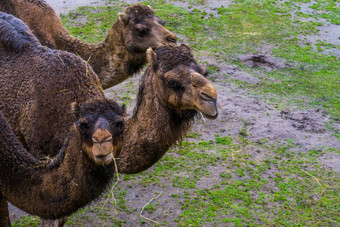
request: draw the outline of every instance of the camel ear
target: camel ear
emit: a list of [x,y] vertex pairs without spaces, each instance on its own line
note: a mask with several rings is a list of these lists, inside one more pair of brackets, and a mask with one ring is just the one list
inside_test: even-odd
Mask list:
[[189,52],[190,54],[190,49],[187,45],[183,44],[181,44],[180,47],[184,52]]
[[206,67],[202,66],[201,65],[202,73],[201,74],[205,77],[207,77],[208,73],[209,73]]
[[130,19],[128,15],[124,13],[119,13],[119,19],[122,23],[123,22],[124,25],[127,25],[129,23],[129,19]]
[[80,116],[80,107],[77,102],[73,102],[72,104],[71,102],[71,111],[77,120]]
[[126,114],[126,105],[124,104],[122,104],[121,107],[122,110],[124,115]]
[[151,47],[147,49],[147,60],[149,65],[152,65],[156,60],[156,54],[152,49]]

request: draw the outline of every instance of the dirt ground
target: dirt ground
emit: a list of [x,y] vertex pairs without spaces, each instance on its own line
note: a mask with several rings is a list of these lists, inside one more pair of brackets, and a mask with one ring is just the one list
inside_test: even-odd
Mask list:
[[[265,138],[274,143],[290,140],[297,144],[300,151],[308,151],[312,149],[323,149],[327,147],[340,148],[340,142],[325,125],[329,120],[329,115],[321,109],[299,110],[288,105],[284,111],[265,103],[257,97],[250,97],[246,90],[225,81],[225,75],[227,74],[234,79],[258,84],[260,75],[252,75],[233,65],[229,65],[216,59],[200,57],[198,61],[205,62],[218,68],[218,72],[209,76],[218,91],[218,97],[222,104],[219,116],[216,120],[197,120],[194,125],[192,131],[201,134],[204,140],[214,140],[216,134],[223,136],[237,136],[242,128],[245,127],[251,141],[260,141]],[[177,187],[159,188],[152,186],[146,191],[144,186],[134,185],[131,189],[125,182],[121,182],[120,187],[126,189],[126,198],[131,206],[139,209],[153,197],[155,192],[163,191],[164,195],[176,194]],[[123,83],[105,91],[106,96],[124,102],[123,95],[128,93],[132,101],[136,95],[132,91],[136,91],[138,87],[139,75],[136,75]],[[285,67],[285,62],[274,58],[269,55],[254,55],[240,56],[240,60],[251,66],[255,65],[268,70],[275,68]],[[81,5],[105,5],[107,1],[95,0],[47,0],[58,14],[70,11]],[[153,213],[150,218],[167,219],[170,225],[177,225],[179,224],[170,220],[177,215],[175,207],[177,203],[171,196],[161,196],[158,200],[159,204],[165,203],[168,208],[168,212],[161,214]],[[310,43],[318,39],[327,39],[327,42],[339,45],[340,40],[335,31],[339,31],[339,24],[335,29],[334,25],[323,25],[318,36],[305,37]],[[331,153],[320,157],[320,162],[340,173],[340,156],[335,153]],[[213,13],[215,8],[221,6],[227,7],[232,1],[207,0],[204,9]],[[127,226],[138,226],[140,219],[135,213],[129,215],[117,213],[117,218],[125,219]],[[12,222],[24,213],[12,206],[10,210]],[[218,175],[221,171],[217,165],[209,171]],[[202,187],[206,184],[212,184],[213,178],[202,180]],[[187,8],[189,3],[183,2],[171,3]],[[132,113],[134,104],[129,104],[127,112]],[[339,123],[334,126],[340,128]],[[126,1],[133,3],[139,1]],[[336,56],[340,56],[336,51]]]

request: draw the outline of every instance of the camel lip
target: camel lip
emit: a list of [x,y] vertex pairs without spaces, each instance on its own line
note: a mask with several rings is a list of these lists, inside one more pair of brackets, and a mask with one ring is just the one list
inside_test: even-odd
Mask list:
[[204,115],[202,116],[208,119],[211,119],[212,120],[217,118],[219,114],[218,110],[219,109],[215,108],[214,115],[212,115],[203,111],[199,109],[194,109],[199,113],[201,113],[201,115]]
[[214,116],[208,115],[202,112],[202,113],[205,118],[210,119],[212,120],[217,118],[219,114],[217,110],[216,113]]
[[99,165],[100,165],[104,166],[110,164],[113,160],[111,152],[110,154],[109,154],[105,156],[94,156],[95,162]]
[[[209,105],[211,109],[214,109],[214,111],[204,111],[201,109],[202,110],[197,109],[199,110],[196,109],[197,111],[202,113],[204,117],[208,119],[212,119],[212,120],[217,118],[219,114],[218,108],[217,105],[217,100],[215,99],[211,100],[205,100],[203,101]],[[215,115],[212,115],[213,114]]]

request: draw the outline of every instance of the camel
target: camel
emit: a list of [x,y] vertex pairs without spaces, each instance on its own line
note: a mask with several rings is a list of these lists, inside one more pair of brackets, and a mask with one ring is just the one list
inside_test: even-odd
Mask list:
[[[47,156],[55,156],[63,146],[64,139],[69,129],[75,121],[75,117],[72,111],[68,111],[71,104],[75,101],[81,105],[91,100],[106,100],[97,76],[86,62],[76,55],[62,51],[56,51],[42,46],[29,29],[22,21],[8,14],[0,12],[0,87],[0,110],[4,114],[13,130],[27,151],[37,159]],[[99,158],[103,159],[103,165],[110,161],[110,156],[99,154]],[[3,200],[0,203],[3,207],[2,211],[7,209],[7,202]],[[104,148],[97,146],[97,150],[111,147],[108,143],[103,143]],[[66,220],[66,216],[57,223],[61,227]],[[113,141],[117,147],[121,146],[121,141]],[[73,110],[78,110],[77,105],[73,105]],[[95,136],[105,136],[105,132],[101,134]],[[121,150],[117,148],[115,154]],[[96,112],[95,108],[89,111]],[[84,152],[87,147],[82,147]],[[98,159],[93,161],[98,163]]]
[[[81,105],[88,100],[100,100],[105,98],[97,76],[86,62],[73,54],[62,51],[53,50],[41,45],[24,23],[13,16],[0,12],[0,108],[14,132],[27,150],[37,158],[46,155],[52,156],[57,155],[56,150],[62,148],[63,140],[67,134],[65,127],[69,128],[75,120],[71,111],[66,111],[71,103],[75,101]],[[209,81],[204,77],[206,70],[196,62],[189,49],[186,45],[176,46],[169,45],[157,48],[155,52],[149,47],[147,54],[149,66],[141,79],[138,97],[133,116],[123,126],[123,140],[117,147],[116,157],[118,171],[122,173],[136,173],[147,169],[159,160],[171,146],[175,145],[183,137],[194,121],[199,112],[208,118],[214,119],[218,116],[217,99],[217,91]]]
[[117,158],[118,171],[124,173],[136,173],[147,169],[159,160],[171,146],[175,145],[184,136],[200,111],[206,118],[215,119],[218,115],[218,109],[217,92],[213,85],[205,78],[206,72],[205,68],[197,64],[190,51],[189,47],[183,44],[180,46],[165,46],[157,48],[155,52],[149,48],[147,52],[147,57],[149,65],[140,82],[140,87],[134,112],[132,117],[126,121],[123,134],[124,136],[122,148]]
[[124,110],[114,101],[105,99],[89,101],[81,105],[74,104],[79,109],[75,113],[77,120],[70,129],[63,146],[55,158],[48,160],[39,160],[33,157],[22,145],[6,121],[2,113],[0,111],[0,226],[11,226],[10,222],[7,204],[7,200],[26,212],[47,219],[55,219],[67,216],[96,199],[101,195],[112,181],[115,170],[113,159],[117,154],[118,147],[121,143],[124,121]]
[[88,100],[101,99],[105,98],[103,91],[98,78],[89,65],[82,59],[74,54],[63,51],[53,50],[43,46],[39,42],[24,23],[11,15],[0,12],[0,109],[15,133],[28,151],[32,153],[34,157],[39,158],[43,156],[55,156],[62,145],[68,129],[74,121],[74,115],[69,111],[71,103],[75,102],[82,104]]
[[111,87],[123,81],[141,69],[146,62],[146,57],[145,52],[150,47],[155,48],[165,44],[176,43],[176,36],[163,26],[164,22],[159,17],[155,16],[152,10],[148,6],[136,4],[126,8],[125,12],[120,14],[117,20],[109,31],[105,40],[98,44],[89,44],[78,39],[69,34],[62,24],[61,20],[50,6],[43,0],[36,0],[32,1],[22,0],[2,0],[0,3],[0,11],[12,14],[23,21],[30,27],[34,34],[42,44],[54,49],[64,50],[69,52],[76,53],[89,63],[98,75],[104,89]]
[[[105,97],[96,76],[86,62],[74,55],[63,51],[55,51],[41,46],[26,26],[17,19],[3,12],[0,16],[0,43],[6,44],[6,51],[0,52],[0,84],[2,88],[0,92],[0,109],[3,113],[16,134],[27,149],[38,158],[45,155],[56,155],[55,151],[60,149],[67,131],[64,127],[68,128],[74,120],[73,115],[64,111],[74,101],[81,104],[87,100]],[[197,64],[186,44],[180,46],[166,46],[157,48],[155,52],[148,48],[148,60],[150,64],[142,78],[134,115],[128,120],[124,129],[124,137],[118,165],[119,171],[125,173],[139,172],[148,168],[163,156],[167,149],[181,139],[189,128],[198,112],[201,112],[212,119],[218,115],[217,102],[217,91],[205,77],[206,71],[203,67]],[[11,36],[16,30],[20,31],[20,35]]]
[[[31,152],[47,149],[46,153],[40,153],[36,157],[43,155],[55,155],[54,151],[60,148],[67,131],[62,129],[64,127],[68,128],[73,121],[73,115],[64,112],[73,101],[80,103],[96,98],[103,98],[104,96],[96,76],[86,62],[67,52],[57,51],[42,47],[26,26],[17,19],[3,12],[0,16],[0,43],[6,44],[7,51],[0,52],[0,83],[2,88],[0,92],[0,109],[8,120],[15,133]],[[212,118],[218,116],[217,99],[217,91],[204,76],[206,70],[196,62],[187,46],[183,44],[179,46],[165,46],[157,48],[155,53],[149,47],[148,52],[149,66],[144,74],[140,83],[140,88],[133,117],[127,121],[124,131],[124,139],[121,152],[122,158],[118,161],[120,171],[126,173],[141,171],[149,167],[161,157],[171,145],[175,144],[185,133],[189,128],[198,112],[202,112],[206,116]],[[20,35],[13,33],[20,30]],[[144,151],[146,149],[153,150],[153,152]]]

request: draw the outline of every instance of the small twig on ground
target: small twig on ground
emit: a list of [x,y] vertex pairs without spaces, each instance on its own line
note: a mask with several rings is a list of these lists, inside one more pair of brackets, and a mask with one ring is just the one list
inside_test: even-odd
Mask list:
[[325,191],[323,187],[317,178],[304,170],[302,170],[303,172],[315,179],[318,184],[320,185],[321,189],[322,189],[321,194],[321,196],[324,192]]
[[143,211],[147,205],[148,205],[154,200],[158,199],[162,194],[162,192],[160,192],[159,195],[155,196],[157,197],[152,197],[152,199],[147,203],[143,206],[139,214],[139,216],[143,218],[156,224],[161,224],[159,223],[158,222],[151,219],[143,215],[142,214]]

